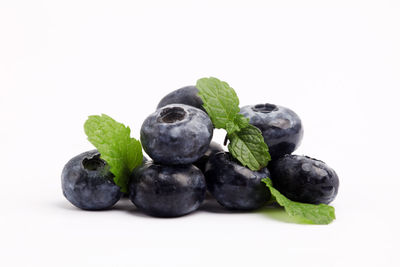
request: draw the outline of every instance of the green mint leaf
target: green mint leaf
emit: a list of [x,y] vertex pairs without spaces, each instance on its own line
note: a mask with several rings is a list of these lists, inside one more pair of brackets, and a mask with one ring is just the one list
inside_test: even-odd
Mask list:
[[268,147],[265,143],[260,130],[249,124],[249,119],[240,114],[239,100],[234,90],[225,82],[213,77],[208,78],[202,78],[197,81],[196,86],[199,91],[199,95],[203,102],[203,106],[211,119],[215,128],[225,129],[227,132],[227,136],[230,141],[228,148],[233,157],[240,161],[242,165],[248,167],[252,170],[258,170],[266,166],[271,159],[270,155],[268,151]]
[[240,113],[236,114],[235,118],[234,119],[234,123],[240,127],[238,128],[246,128],[249,124],[249,119],[243,116],[243,114],[238,114]]
[[228,148],[233,157],[240,161],[243,166],[246,166],[252,170],[258,170],[262,168],[267,165],[271,158],[266,145],[259,129],[252,125],[248,124],[245,128],[243,128],[238,131],[228,135],[230,142]]
[[291,216],[297,216],[305,220],[306,222],[316,224],[328,224],[335,219],[335,211],[334,207],[325,204],[321,204],[317,205],[312,204],[295,202],[290,200],[283,195],[277,190],[273,187],[272,182],[269,178],[262,179],[262,180],[270,190],[271,194],[275,198],[279,205],[283,206],[288,214]]
[[101,116],[95,115],[88,118],[84,125],[84,129],[89,141],[95,146],[101,155],[101,158],[107,162],[110,167],[110,171],[115,176],[114,179],[115,184],[119,186],[122,192],[126,193],[128,189],[129,178],[133,169],[141,164],[143,158],[142,149],[140,141],[130,137],[130,128],[125,126],[103,113]]
[[235,123],[235,118],[240,110],[239,106],[239,100],[233,88],[230,87],[227,83],[220,80],[216,78],[211,77],[209,78],[202,78],[197,81],[196,86],[199,91],[199,95],[203,101],[203,107],[207,112],[211,119],[215,128],[222,128],[228,131],[228,133],[241,129]]

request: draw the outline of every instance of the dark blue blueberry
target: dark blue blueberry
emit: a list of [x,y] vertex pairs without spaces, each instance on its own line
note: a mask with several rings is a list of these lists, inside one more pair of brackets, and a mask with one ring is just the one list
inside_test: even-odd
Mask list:
[[292,153],[300,145],[303,135],[303,129],[301,121],[297,114],[291,110],[281,106],[270,104],[259,104],[257,105],[241,107],[240,113],[250,119],[250,123],[260,129],[265,141],[269,148],[269,152],[272,159],[276,159],[283,156],[283,155]]
[[162,98],[157,107],[157,109],[158,109],[167,105],[172,104],[184,104],[195,107],[204,111],[202,99],[198,96],[198,89],[194,86],[187,86],[182,88],[181,88],[171,92],[171,93],[167,94],[164,98]]
[[157,217],[173,217],[185,215],[196,210],[204,200],[206,189],[206,185],[204,176],[200,170],[192,164],[182,165],[160,165],[149,161],[144,164],[135,170],[130,185],[130,199],[139,209],[148,214]]
[[65,166],[62,172],[61,178],[63,194],[72,204],[79,208],[87,210],[101,210],[110,208],[120,199],[121,195],[120,189],[113,181],[113,174],[109,171],[109,167],[105,161],[100,158],[100,153],[96,150],[92,150],[78,155],[71,159]]
[[155,162],[165,164],[187,164],[192,163],[199,159],[207,150],[213,135],[213,126],[211,121],[207,114],[199,109],[183,104],[172,104],[161,108],[146,118],[142,125],[140,135],[143,148],[146,152]]
[[253,171],[243,166],[238,162],[227,152],[219,152],[210,158],[206,165],[205,178],[206,176],[207,187],[210,192],[221,205],[229,209],[242,210],[252,210],[262,207],[270,198],[270,193],[265,184],[261,182],[261,179],[271,176],[268,169],[264,168],[259,171]]
[[197,167],[204,173],[206,164],[210,157],[218,152],[222,152],[224,151],[223,147],[219,144],[213,141],[211,141],[210,146],[202,157],[194,163],[193,164]]
[[270,163],[269,167],[271,172],[271,177],[274,187],[291,200],[305,203],[318,204],[323,203],[327,204],[334,200],[338,192],[339,180],[335,171],[323,162],[306,156],[291,155],[287,155]]

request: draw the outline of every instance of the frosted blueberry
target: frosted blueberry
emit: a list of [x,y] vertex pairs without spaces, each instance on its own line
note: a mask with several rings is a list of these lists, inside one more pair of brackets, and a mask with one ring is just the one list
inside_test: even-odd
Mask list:
[[119,187],[112,180],[114,176],[109,170],[109,168],[106,162],[100,158],[100,153],[96,150],[91,150],[78,155],[71,159],[64,167],[61,175],[62,189],[64,196],[74,205],[79,208],[87,210],[101,210],[111,208],[120,198],[122,194]]
[[157,110],[146,118],[142,125],[140,135],[143,148],[146,152],[155,162],[165,164],[187,164],[192,163],[199,159],[207,150],[210,144],[213,134],[213,126],[211,121],[207,114],[199,109],[183,104],[172,104],[163,107]]

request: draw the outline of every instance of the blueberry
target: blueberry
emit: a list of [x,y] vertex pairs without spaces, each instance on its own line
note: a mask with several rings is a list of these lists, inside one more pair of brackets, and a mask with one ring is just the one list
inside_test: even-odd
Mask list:
[[290,109],[280,106],[266,103],[268,104],[261,104],[250,106],[245,106],[241,108],[240,113],[250,119],[250,123],[260,129],[267,145],[268,145],[270,154],[272,159],[276,159],[286,154],[292,153],[300,145],[303,135],[303,129],[301,121],[297,114]]
[[203,156],[193,164],[197,167],[204,173],[206,164],[210,157],[217,153],[218,152],[222,152],[224,151],[223,147],[219,144],[213,141],[212,140],[207,150]]
[[242,210],[252,210],[262,207],[270,198],[270,192],[260,180],[270,176],[268,169],[264,168],[259,171],[253,171],[243,166],[232,157],[229,152],[219,152],[210,158],[206,165],[205,178],[206,176],[207,187],[210,192],[221,205],[229,209]]
[[100,158],[100,153],[96,150],[91,150],[78,155],[71,159],[65,166],[62,172],[61,178],[63,194],[72,204],[79,208],[87,210],[101,210],[110,208],[120,199],[121,195],[120,189],[112,180],[114,176],[109,170],[109,167],[105,161]]
[[285,156],[270,163],[271,177],[274,187],[291,200],[301,202],[315,204],[323,203],[327,204],[334,200],[338,192],[339,180],[335,171],[323,162],[306,156],[290,155],[285,155]]
[[182,88],[181,88],[171,92],[171,93],[167,94],[164,98],[162,98],[157,107],[157,109],[158,109],[167,105],[172,104],[184,104],[195,107],[204,111],[202,99],[198,96],[198,89],[194,86],[187,86]]
[[182,165],[160,165],[150,161],[145,163],[134,171],[133,177],[130,183],[130,199],[138,208],[147,214],[158,217],[175,217],[187,214],[197,209],[204,200],[206,189],[206,185],[204,176],[200,170],[192,164]]
[[183,104],[172,104],[161,108],[146,118],[141,128],[141,139],[142,145],[147,154],[157,163],[168,164],[187,164],[192,163],[199,159],[208,149],[213,133],[213,126],[211,121],[207,114],[199,109]]

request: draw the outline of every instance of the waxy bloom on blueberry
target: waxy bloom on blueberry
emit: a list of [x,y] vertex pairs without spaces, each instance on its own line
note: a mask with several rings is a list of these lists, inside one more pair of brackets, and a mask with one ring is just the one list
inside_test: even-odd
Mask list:
[[325,163],[321,161],[305,156],[291,155],[287,155],[272,162],[270,166],[271,177],[274,187],[291,200],[305,203],[318,204],[322,203],[327,204],[334,200],[338,192],[339,180],[336,172]]
[[109,172],[109,168],[106,162],[100,158],[100,153],[96,150],[92,150],[78,155],[71,159],[65,166],[62,172],[61,178],[63,194],[72,204],[79,208],[89,210],[98,210],[109,209],[119,200],[122,194],[119,187],[113,182],[113,174]]
[[270,176],[268,169],[264,168],[259,171],[253,171],[248,168],[243,166],[231,156],[229,152],[218,152],[210,158],[206,166],[205,175],[208,189],[218,202],[223,206],[229,209],[242,210],[251,210],[263,207],[270,198],[270,192],[261,181],[262,179]]
[[162,98],[157,107],[157,109],[158,109],[167,105],[172,104],[183,104],[195,107],[204,111],[205,111],[202,105],[203,105],[203,101],[202,100],[198,94],[198,89],[194,86],[186,86],[179,89],[173,91]]
[[242,107],[240,111],[241,114],[250,119],[249,123],[260,129],[264,138],[265,143],[268,145],[269,150],[272,160],[276,159],[286,154],[292,153],[300,145],[303,135],[303,129],[301,121],[298,115],[290,109],[281,106],[270,104],[257,104],[259,105],[246,106]]
[[165,164],[188,164],[197,161],[207,150],[210,144],[213,134],[213,126],[211,121],[207,114],[201,110],[184,104],[170,104],[159,109],[147,117],[143,123],[141,128],[140,137],[143,148],[146,152],[155,162]]
[[150,215],[160,217],[173,217],[185,215],[197,209],[204,200],[206,189],[206,185],[204,176],[200,170],[192,164],[182,165],[160,165],[150,161],[145,163],[134,171],[130,186],[130,200],[141,210]]

